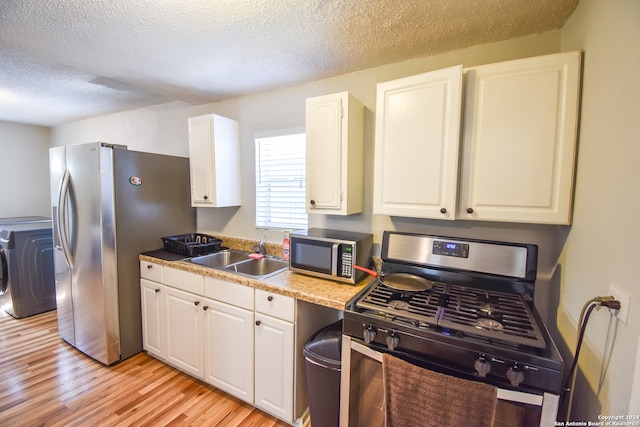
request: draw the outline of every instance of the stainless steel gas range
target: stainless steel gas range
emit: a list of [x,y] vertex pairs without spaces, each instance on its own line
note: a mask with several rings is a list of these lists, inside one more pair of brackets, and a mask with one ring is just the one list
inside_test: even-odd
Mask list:
[[455,377],[492,384],[498,388],[499,409],[494,425],[552,425],[556,418],[563,374],[563,361],[533,304],[537,265],[537,245],[508,243],[394,232],[384,232],[382,244],[382,270],[379,278],[370,284],[346,306],[343,327],[343,355],[341,425],[376,425],[371,419],[357,421],[357,413],[373,411],[356,407],[362,396],[355,398],[354,393],[372,387],[361,383],[367,381],[365,373],[354,370],[372,370],[361,362],[362,356],[380,361],[382,353],[390,353],[414,364]]

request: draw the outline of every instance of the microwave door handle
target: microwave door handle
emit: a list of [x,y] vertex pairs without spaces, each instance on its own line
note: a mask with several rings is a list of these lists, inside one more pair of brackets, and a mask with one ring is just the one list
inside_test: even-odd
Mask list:
[[334,278],[338,276],[338,249],[340,244],[338,243],[334,243],[332,247],[332,251],[331,270],[332,268],[331,274]]

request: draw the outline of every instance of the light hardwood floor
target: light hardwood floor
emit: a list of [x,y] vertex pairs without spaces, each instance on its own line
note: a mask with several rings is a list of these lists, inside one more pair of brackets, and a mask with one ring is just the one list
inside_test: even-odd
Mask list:
[[106,367],[84,355],[59,338],[55,311],[23,319],[14,319],[0,308],[0,426],[28,427],[33,426],[269,426],[285,427],[286,424],[250,406],[143,353],[134,356],[112,367]]

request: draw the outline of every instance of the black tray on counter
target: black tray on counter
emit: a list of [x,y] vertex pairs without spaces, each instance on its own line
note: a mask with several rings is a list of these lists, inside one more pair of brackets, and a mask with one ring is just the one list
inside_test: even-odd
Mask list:
[[179,235],[176,236],[162,237],[164,248],[167,251],[191,257],[204,255],[220,251],[222,250],[222,240],[215,237],[204,234],[196,233]]
[[164,249],[155,249],[157,250],[145,251],[140,254],[167,261],[176,261],[190,258],[185,255],[167,251]]

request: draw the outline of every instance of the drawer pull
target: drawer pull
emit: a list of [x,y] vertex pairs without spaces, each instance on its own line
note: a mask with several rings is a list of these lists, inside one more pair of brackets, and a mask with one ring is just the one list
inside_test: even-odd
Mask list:
[[160,291],[159,287],[158,289],[157,287],[154,291],[156,292],[154,293],[159,293]]
[[153,265],[149,264],[147,265],[147,269],[152,269],[153,267]]
[[269,302],[273,301],[274,297],[272,296],[268,296],[267,299]]
[[256,326],[260,326],[261,322],[262,321],[258,320],[255,322]]

